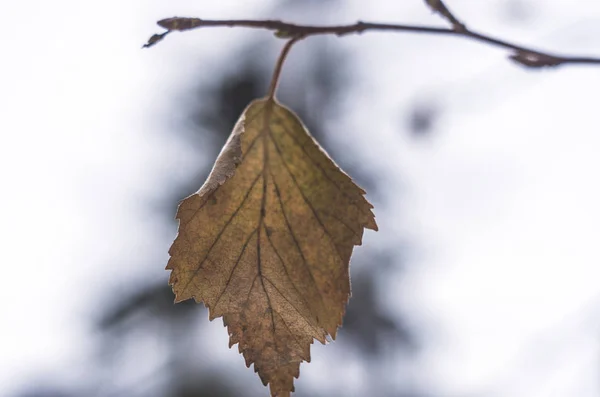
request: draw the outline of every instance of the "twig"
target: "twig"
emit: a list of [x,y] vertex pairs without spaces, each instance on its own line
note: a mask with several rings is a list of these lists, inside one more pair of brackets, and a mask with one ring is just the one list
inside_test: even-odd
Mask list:
[[274,31],[276,36],[285,38],[304,37],[319,35],[333,35],[342,36],[352,34],[359,34],[369,31],[398,32],[407,32],[458,36],[477,41],[489,45],[511,50],[510,59],[526,67],[535,68],[573,64],[600,65],[600,58],[594,57],[568,56],[548,53],[519,45],[481,33],[470,30],[451,13],[440,0],[425,0],[429,6],[442,15],[452,24],[452,28],[446,28],[398,24],[373,23],[360,21],[349,25],[322,26],[302,25],[275,20],[208,20],[196,18],[176,17],[161,20],[156,23],[167,30],[165,33],[153,35],[144,47],[150,47],[162,40],[167,34],[173,31],[184,31],[201,28],[212,27],[240,27],[253,28]]
[[455,31],[467,31],[466,25],[465,25],[455,17],[453,13],[447,7],[442,0],[425,0],[426,3],[434,12],[439,14],[447,20],[453,27]]

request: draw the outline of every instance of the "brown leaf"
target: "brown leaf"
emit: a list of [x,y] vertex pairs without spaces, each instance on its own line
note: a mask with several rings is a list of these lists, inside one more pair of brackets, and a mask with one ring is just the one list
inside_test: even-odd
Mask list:
[[361,245],[364,227],[377,230],[371,204],[363,197],[364,193],[328,156],[308,132],[294,113],[271,99],[260,99],[251,103],[241,116],[220,154],[208,179],[198,192],[185,199],[179,206],[177,217],[180,221],[179,233],[170,250],[171,257],[166,268],[172,270],[170,281],[178,301],[192,298],[209,306],[210,320],[222,316],[230,334],[230,346],[239,342],[239,350],[244,356],[248,367],[252,362],[263,383],[270,386],[272,396],[288,396],[293,389],[293,377],[298,377],[300,362],[310,360],[310,346],[314,338],[325,344],[327,334],[335,338],[350,294],[349,261],[354,245]]

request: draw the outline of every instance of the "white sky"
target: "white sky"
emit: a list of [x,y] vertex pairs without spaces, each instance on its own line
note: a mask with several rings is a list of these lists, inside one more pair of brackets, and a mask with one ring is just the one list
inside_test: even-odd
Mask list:
[[[348,103],[348,123],[360,133],[344,143],[384,172],[386,183],[402,185],[403,199],[378,220],[384,239],[409,234],[420,248],[409,278],[398,289],[398,300],[435,329],[420,360],[422,381],[450,397],[478,392],[500,396],[599,396],[599,280],[600,188],[596,171],[600,168],[598,111],[600,79],[599,68],[572,67],[530,73],[505,61],[503,52],[457,39],[375,33],[342,40],[360,56],[363,76]],[[0,45],[5,55],[0,70],[0,177],[5,188],[0,213],[5,285],[0,289],[0,315],[6,322],[0,340],[0,395],[8,392],[33,373],[60,368],[87,348],[81,317],[91,314],[90,301],[106,287],[135,274],[161,275],[162,269],[106,267],[106,263],[141,263],[144,257],[165,258],[170,237],[143,233],[155,225],[138,204],[156,194],[156,185],[187,175],[182,169],[193,162],[187,150],[157,134],[161,113],[201,59],[224,53],[243,33],[225,29],[171,36],[151,51],[138,51],[145,39],[157,30],[153,21],[176,14],[218,18],[243,18],[257,1],[181,2],[96,2],[57,1],[0,2],[0,14],[5,16]],[[552,50],[600,55],[600,3],[590,0],[535,1],[533,18],[515,26],[498,16],[502,1],[448,0],[449,6],[470,25],[502,37]],[[420,2],[373,1],[367,10],[362,1],[354,0],[342,21],[367,20],[399,21],[443,25]],[[439,97],[445,111],[431,140],[416,142],[402,134],[401,114],[415,98]],[[378,235],[370,233],[365,242],[378,245]]]

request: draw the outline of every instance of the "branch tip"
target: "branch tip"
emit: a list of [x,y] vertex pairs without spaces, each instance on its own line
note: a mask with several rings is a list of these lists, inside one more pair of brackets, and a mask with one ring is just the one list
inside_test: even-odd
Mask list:
[[162,40],[163,40],[166,35],[170,33],[170,30],[167,30],[167,31],[161,34],[155,34],[149,38],[148,42],[141,47],[143,48],[148,48],[153,46]]

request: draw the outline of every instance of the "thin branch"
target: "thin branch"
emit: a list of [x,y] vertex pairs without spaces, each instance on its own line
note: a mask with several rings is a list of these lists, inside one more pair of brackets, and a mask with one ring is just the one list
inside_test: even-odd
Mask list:
[[[276,36],[285,38],[304,37],[319,35],[332,35],[343,36],[351,34],[359,34],[369,31],[392,32],[407,32],[456,36],[462,37],[480,42],[489,45],[511,50],[510,59],[524,66],[534,68],[572,64],[600,65],[600,58],[594,57],[571,56],[554,54],[526,47],[468,29],[444,7],[445,12],[434,9],[445,17],[453,24],[452,28],[396,24],[374,23],[358,21],[354,24],[326,26],[302,25],[275,20],[208,20],[196,18],[176,17],[161,20],[156,23],[167,30],[165,33],[153,35],[144,47],[149,47],[156,44],[172,31],[182,31],[210,27],[244,27],[274,31]],[[428,4],[440,0],[426,0]]]

